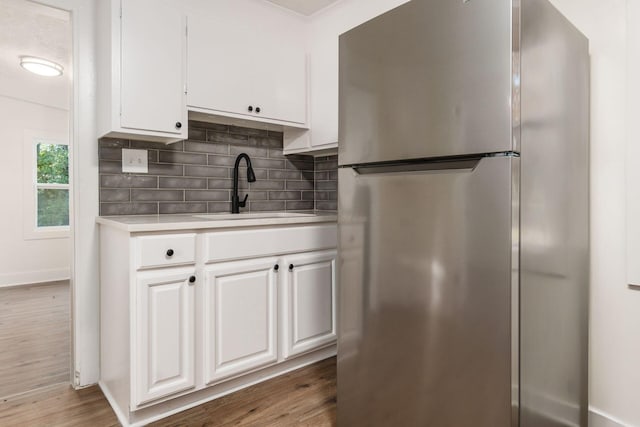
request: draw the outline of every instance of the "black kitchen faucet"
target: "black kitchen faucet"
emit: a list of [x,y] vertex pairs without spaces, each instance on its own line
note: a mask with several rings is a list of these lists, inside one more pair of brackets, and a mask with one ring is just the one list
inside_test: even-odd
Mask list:
[[246,194],[243,201],[240,201],[238,193],[239,166],[240,162],[243,158],[246,160],[247,166],[247,178],[248,182],[255,182],[256,180],[254,172],[251,165],[251,161],[249,156],[245,153],[240,153],[237,157],[235,162],[233,178],[232,212],[233,213],[239,213],[239,207],[245,207],[248,196],[248,194]]

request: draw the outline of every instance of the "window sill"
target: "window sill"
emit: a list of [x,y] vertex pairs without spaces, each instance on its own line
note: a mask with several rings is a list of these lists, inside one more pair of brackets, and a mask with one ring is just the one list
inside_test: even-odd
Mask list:
[[70,226],[64,226],[62,227],[47,227],[37,228],[30,230],[25,230],[25,234],[24,236],[25,240],[57,239],[66,238],[70,237]]

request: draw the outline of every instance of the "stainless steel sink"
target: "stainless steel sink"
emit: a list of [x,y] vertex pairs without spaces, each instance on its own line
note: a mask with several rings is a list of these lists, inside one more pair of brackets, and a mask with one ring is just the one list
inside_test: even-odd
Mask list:
[[250,213],[228,214],[213,214],[193,215],[193,217],[211,220],[236,220],[259,219],[288,218],[310,217],[316,214],[300,213],[278,212],[264,212],[262,213]]

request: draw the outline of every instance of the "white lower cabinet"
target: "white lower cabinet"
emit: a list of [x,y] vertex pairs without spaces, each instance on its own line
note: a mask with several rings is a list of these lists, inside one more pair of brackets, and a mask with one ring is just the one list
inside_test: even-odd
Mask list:
[[137,293],[138,307],[136,319],[135,353],[137,357],[135,363],[136,404],[141,404],[195,387],[194,365],[195,361],[194,346],[194,288],[195,268],[156,271],[139,273],[137,280]]
[[336,224],[321,224],[300,226],[239,227],[214,231],[200,230],[131,233],[108,227],[101,227],[101,372],[100,385],[123,425],[142,425],[184,408],[213,399],[336,354],[335,265],[337,238]]
[[273,363],[277,362],[277,337],[276,333],[277,317],[277,274],[274,267],[277,263],[277,258],[263,258],[231,262],[225,262],[204,267],[204,311],[204,372],[206,385]]
[[304,353],[335,341],[336,337],[335,288],[335,269],[336,251],[324,251],[312,253],[287,256],[283,258],[283,263],[287,268],[287,272],[283,282],[283,336],[284,340],[283,354],[285,358]]

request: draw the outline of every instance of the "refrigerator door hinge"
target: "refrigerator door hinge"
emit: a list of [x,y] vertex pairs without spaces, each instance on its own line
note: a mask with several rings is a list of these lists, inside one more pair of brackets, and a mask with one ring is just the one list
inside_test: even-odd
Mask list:
[[78,370],[74,371],[74,385],[75,387],[79,387],[80,385],[80,374]]

